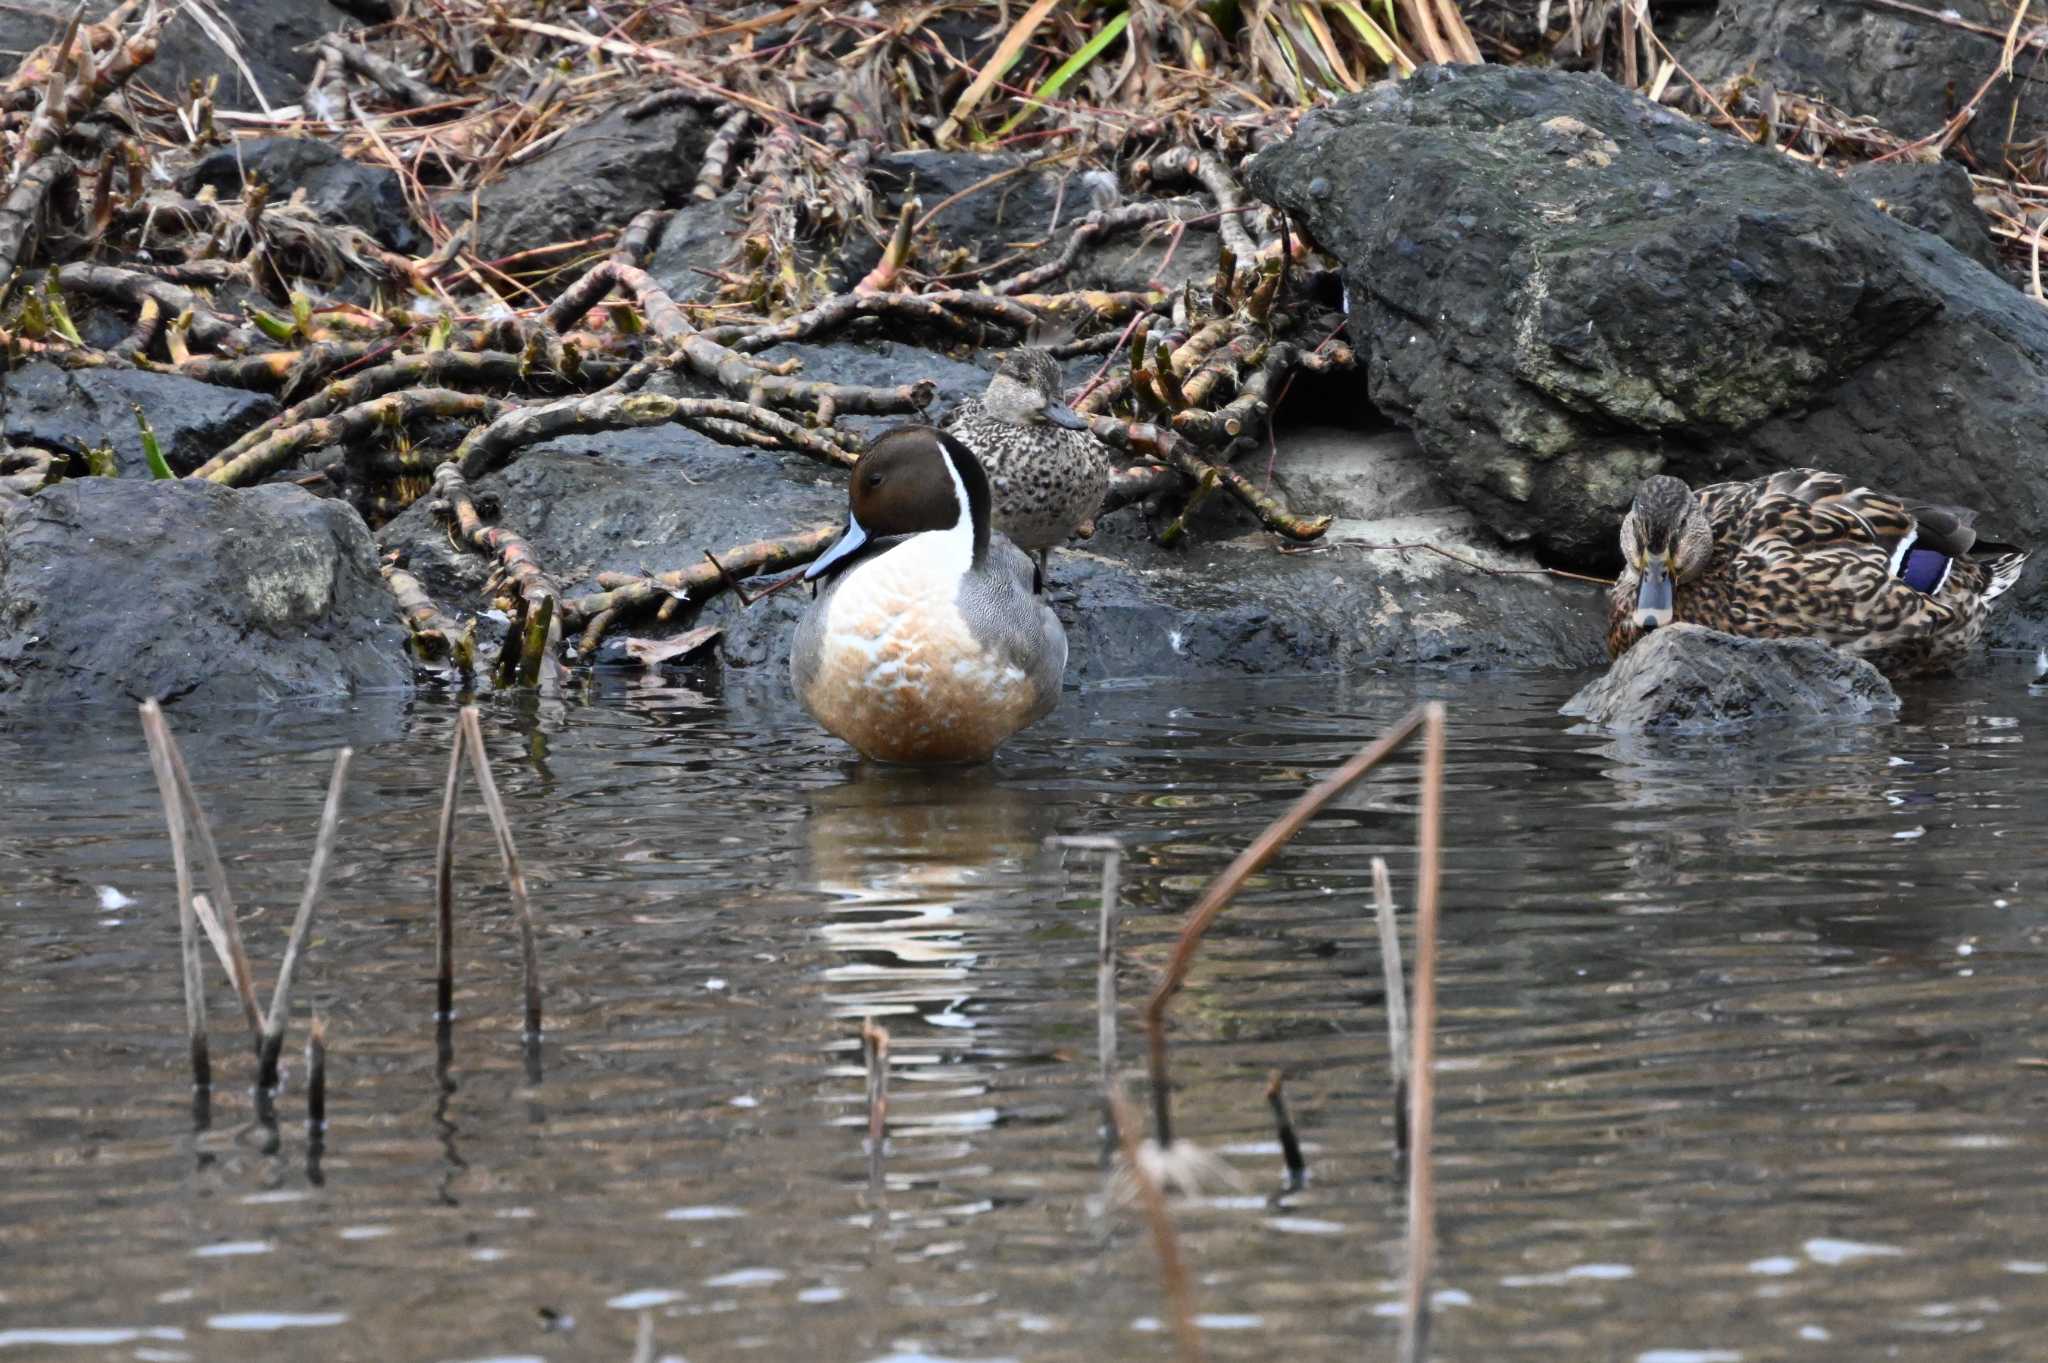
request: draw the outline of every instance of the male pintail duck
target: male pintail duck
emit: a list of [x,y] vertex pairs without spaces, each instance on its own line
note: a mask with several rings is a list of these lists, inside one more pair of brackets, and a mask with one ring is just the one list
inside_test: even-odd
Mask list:
[[905,763],[956,763],[986,760],[1011,735],[1050,712],[1057,704],[1067,653],[1065,631],[1040,593],[1032,561],[1008,540],[992,532],[990,483],[972,452],[953,436],[928,426],[905,426],[886,432],[863,454],[852,472],[849,521],[840,538],[806,570],[806,579],[824,584],[798,627],[792,659],[793,684],[805,708],[820,724],[871,759]]
[[1089,431],[1087,421],[1062,402],[1060,371],[1051,354],[1040,348],[1017,348],[1004,357],[982,397],[964,401],[943,419],[940,426],[972,449],[982,464],[994,491],[993,527],[1024,549],[1037,552],[1042,567],[1046,551],[1065,543],[1099,508],[1109,484],[1108,453]]
[[1607,640],[1610,657],[1617,657],[1649,630],[1677,619],[1752,638],[1818,637],[1896,676],[1949,669],[1965,657],[1982,635],[1988,604],[2014,585],[2028,556],[2023,550],[1978,539],[1967,510],[1911,503],[1858,486],[1835,474],[1800,467],[1748,482],[1721,483],[1694,492],[1673,476],[1652,476],[1641,485],[1619,532],[1625,566],[1612,591]]

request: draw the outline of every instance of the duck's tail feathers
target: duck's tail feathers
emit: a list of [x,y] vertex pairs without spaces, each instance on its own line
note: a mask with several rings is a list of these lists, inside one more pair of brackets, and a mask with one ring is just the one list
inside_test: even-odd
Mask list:
[[1974,555],[1990,576],[1984,595],[1986,602],[1994,600],[2013,587],[2021,576],[2029,557],[2029,552],[2012,546],[1987,542],[1977,542]]

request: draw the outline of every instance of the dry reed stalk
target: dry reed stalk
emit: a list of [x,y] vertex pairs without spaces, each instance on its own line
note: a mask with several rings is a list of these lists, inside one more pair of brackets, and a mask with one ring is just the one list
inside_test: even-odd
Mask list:
[[1116,962],[1122,843],[1116,837],[1087,835],[1083,836],[1055,836],[1045,839],[1048,846],[1103,852],[1098,928],[1097,1028],[1100,1075],[1106,1093],[1115,1072],[1118,1036]]
[[1404,1156],[1410,1147],[1407,1114],[1409,1081],[1408,1012],[1406,988],[1390,878],[1384,858],[1375,856],[1372,860],[1375,913],[1385,993],[1389,1048],[1390,1079],[1392,1084],[1396,1153]]
[[542,1012],[542,992],[536,928],[521,864],[484,746],[477,707],[467,706],[461,710],[460,721],[466,736],[472,770],[496,835],[508,885],[520,927],[524,975],[525,1033],[530,1042],[541,1036]]
[[211,1075],[205,1008],[205,992],[196,913],[193,906],[193,882],[185,844],[186,823],[178,787],[169,756],[169,735],[158,702],[152,698],[140,706],[143,726],[164,811],[172,849],[179,908],[182,972],[190,1057],[196,1089],[210,1089]]
[[1121,1085],[1113,1081],[1104,1093],[1124,1162],[1134,1183],[1152,1237],[1159,1273],[1182,1363],[1200,1363],[1204,1356],[1199,1330],[1195,1323],[1190,1282],[1170,1218],[1163,1187],[1143,1160],[1140,1149],[1139,1120],[1121,1091]]
[[1277,1138],[1281,1148],[1286,1174],[1285,1193],[1297,1192],[1305,1186],[1307,1173],[1305,1160],[1293,1119],[1285,1097],[1283,1072],[1276,1069],[1271,1074],[1265,1092],[1266,1099],[1274,1114]]
[[886,1028],[877,1025],[869,1018],[863,1018],[860,1035],[866,1070],[866,1093],[868,1117],[867,1148],[870,1193],[879,1208],[884,1190],[884,1164],[887,1116],[890,1035]]
[[1270,861],[1315,814],[1403,745],[1423,727],[1433,709],[1442,710],[1433,703],[1411,711],[1285,810],[1209,885],[1188,915],[1160,980],[1146,1006],[1149,1063],[1155,1119],[1155,1139],[1163,1150],[1171,1145],[1170,1093],[1164,1017],[1172,999],[1183,984],[1205,934],[1247,880]]
[[444,1021],[453,1018],[453,904],[454,900],[452,863],[456,806],[466,734],[465,726],[458,722],[453,737],[441,808],[436,861],[436,901],[437,923],[436,956],[437,1001],[435,1016]]
[[258,1088],[274,1089],[278,1081],[278,1064],[288,1023],[291,988],[294,972],[311,926],[313,913],[321,892],[338,825],[342,793],[353,750],[345,746],[338,751],[299,907],[295,916],[274,988],[269,1012],[264,1025],[258,1071]]
[[326,1025],[323,1017],[315,1013],[309,1032],[306,1051],[307,1073],[307,1118],[309,1135],[315,1142],[320,1140],[326,1128]]
[[1408,1186],[1408,1275],[1404,1293],[1403,1324],[1397,1358],[1403,1363],[1421,1363],[1426,1356],[1429,1327],[1429,1283],[1435,1241],[1435,1197],[1433,1169],[1435,990],[1440,889],[1445,748],[1445,709],[1440,702],[1423,706],[1425,730],[1418,855],[1416,947],[1409,1127],[1411,1138]]
[[161,739],[194,840],[199,849],[211,892],[211,904],[218,917],[217,929],[209,930],[242,1006],[251,1031],[252,1045],[260,1047],[262,1032],[262,1014],[256,999],[252,969],[240,936],[237,916],[219,849],[174,735],[160,709],[155,711],[155,728]]

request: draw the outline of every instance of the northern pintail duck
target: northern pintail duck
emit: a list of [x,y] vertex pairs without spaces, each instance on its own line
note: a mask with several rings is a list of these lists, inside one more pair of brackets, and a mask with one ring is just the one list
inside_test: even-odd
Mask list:
[[1042,566],[1045,552],[1064,543],[1099,509],[1109,483],[1108,453],[1089,431],[1087,421],[1062,401],[1060,369],[1051,354],[1039,348],[1017,348],[1005,356],[983,395],[963,402],[943,419],[940,426],[970,447],[984,467],[994,493],[993,525],[1020,547],[1038,553]]
[[1852,484],[1842,476],[1801,467],[1752,481],[1716,484],[1695,492],[1675,477],[1655,476],[1643,482],[1620,529],[1625,568],[1612,590],[1607,641],[1610,656],[1618,656],[1648,631],[1677,619],[1752,638],[1818,637],[1896,676],[1943,670],[1962,660],[1981,637],[1989,604],[2015,583],[2028,555],[2018,548],[1977,539],[1970,511],[1913,503]]
[[991,486],[975,456],[959,439],[931,427],[907,425],[879,437],[852,470],[850,519],[842,535],[804,574],[822,586],[797,630],[791,665],[795,690],[810,715],[869,758],[906,764],[985,761],[1004,740],[1056,707],[1067,654],[1065,632],[1040,593],[1033,563],[1013,543],[991,530]]

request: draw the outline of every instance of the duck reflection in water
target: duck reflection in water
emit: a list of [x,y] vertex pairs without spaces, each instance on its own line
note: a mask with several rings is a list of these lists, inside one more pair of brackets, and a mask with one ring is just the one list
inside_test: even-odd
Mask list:
[[1017,925],[1011,914],[1056,902],[1062,854],[1043,845],[1056,828],[1057,808],[1034,792],[1003,783],[992,767],[939,770],[863,763],[852,769],[850,781],[813,793],[806,833],[809,878],[818,889],[841,897],[821,933],[844,958],[827,973],[833,983],[860,987],[832,995],[836,1010],[848,1017],[917,1013],[938,1026],[971,1027],[962,1010],[971,995],[970,974],[987,943],[1015,941]]

